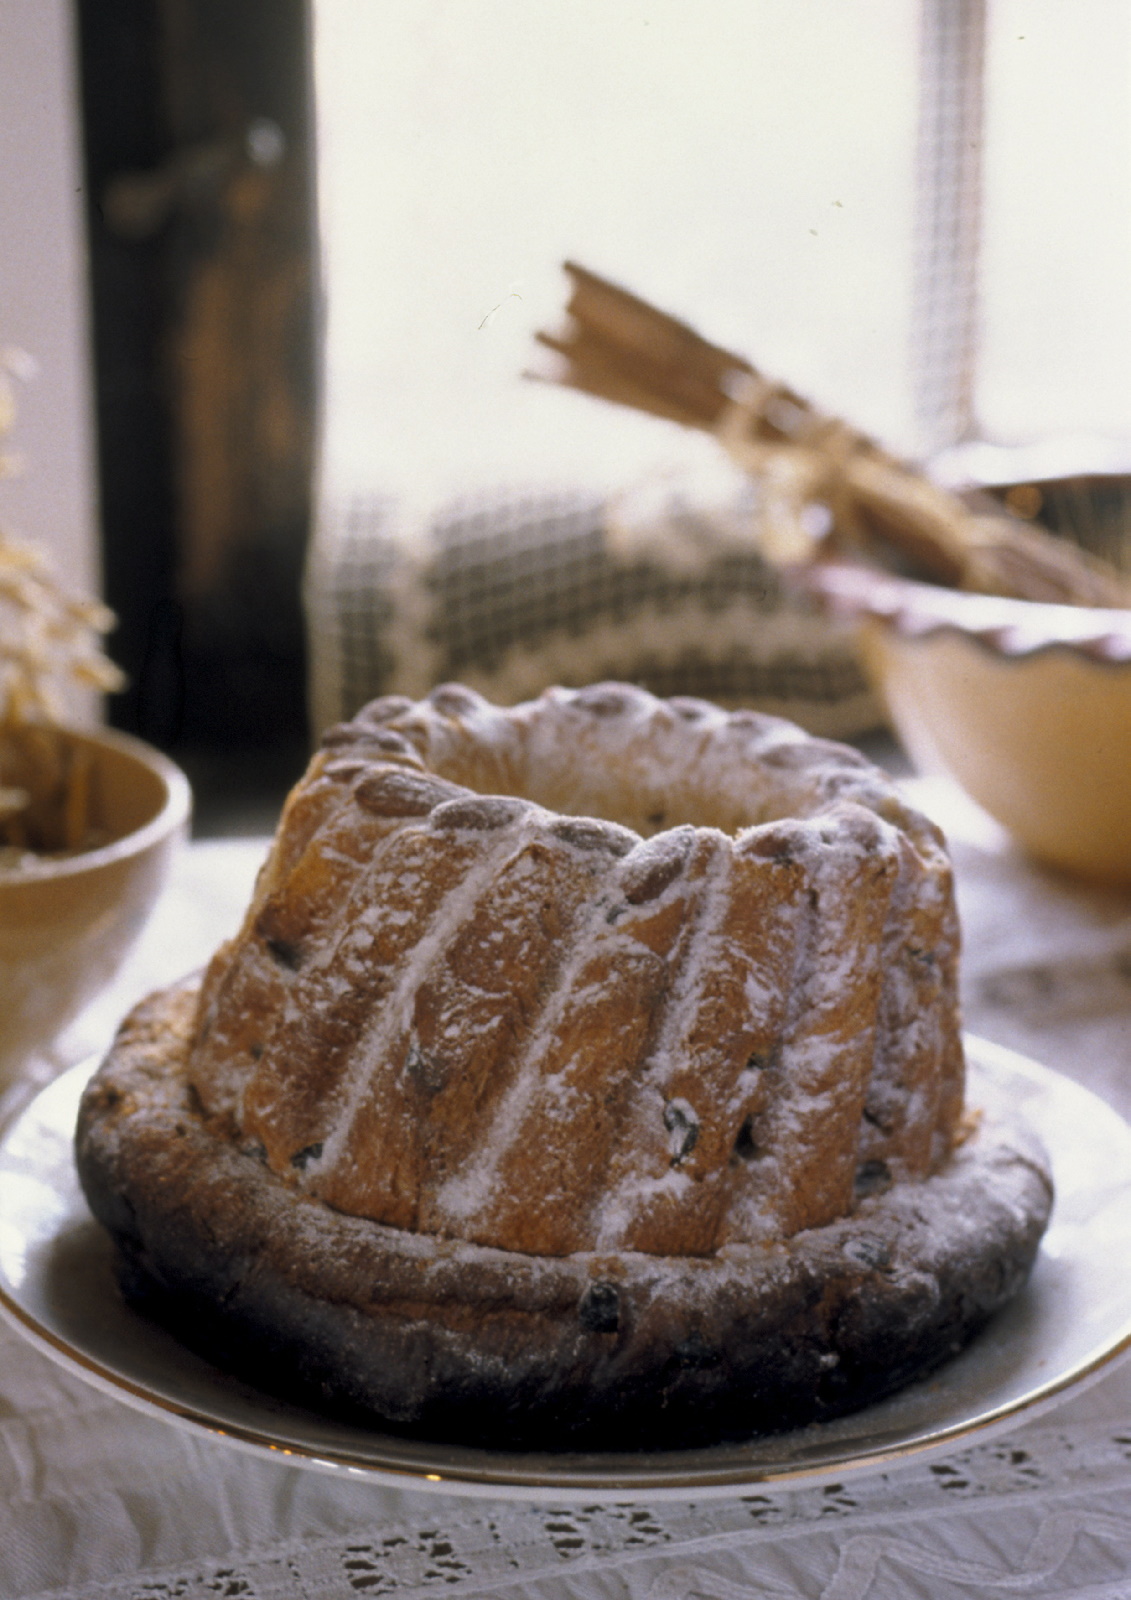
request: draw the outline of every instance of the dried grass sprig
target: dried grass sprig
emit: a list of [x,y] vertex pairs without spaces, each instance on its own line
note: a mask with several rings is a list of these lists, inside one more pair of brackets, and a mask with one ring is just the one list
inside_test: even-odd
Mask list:
[[0,530],[0,734],[32,724],[57,724],[63,715],[62,688],[67,683],[108,691],[122,687],[122,673],[103,653],[97,641],[115,625],[113,613],[100,602],[66,592],[46,554],[32,544],[13,539]]
[[[102,650],[100,640],[115,624],[114,614],[100,602],[68,591],[45,551],[0,529],[0,863],[26,852],[73,852],[99,842],[91,818],[89,757],[61,735],[65,686],[78,685],[106,693],[123,687],[123,674]],[[29,362],[12,351],[0,351],[0,477],[17,466],[4,444],[15,415],[14,379],[28,376]]]

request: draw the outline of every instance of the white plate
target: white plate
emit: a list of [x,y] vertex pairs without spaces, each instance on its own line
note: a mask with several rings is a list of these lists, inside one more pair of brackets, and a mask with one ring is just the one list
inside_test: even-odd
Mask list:
[[413,1441],[332,1420],[268,1397],[213,1368],[124,1304],[116,1291],[111,1242],[89,1216],[74,1174],[71,1144],[77,1101],[91,1064],[75,1068],[40,1094],[0,1140],[0,1307],[43,1352],[100,1388],[155,1416],[294,1463],[336,1470],[406,1487],[436,1487],[451,1492],[592,1501],[733,1494],[745,1486],[840,1478],[853,1470],[878,1469],[1018,1425],[1107,1368],[1131,1343],[1131,1275],[1111,1267],[1131,1259],[1131,1128],[1098,1098],[1060,1075],[999,1047],[970,1038],[971,1103],[1004,1100],[1042,1137],[1052,1157],[1058,1197],[1029,1286],[968,1349],[931,1377],[853,1416],[774,1437],[692,1451],[616,1454],[490,1452]]

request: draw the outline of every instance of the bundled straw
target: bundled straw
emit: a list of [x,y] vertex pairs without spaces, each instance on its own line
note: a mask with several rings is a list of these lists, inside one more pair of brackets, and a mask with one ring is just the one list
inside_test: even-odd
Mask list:
[[[537,340],[562,358],[563,367],[553,380],[602,398],[716,434],[724,449],[761,482],[765,507],[761,537],[765,553],[786,566],[846,553],[951,586],[1027,599],[1107,607],[1131,606],[1131,585],[1105,562],[1004,513],[979,513],[843,421],[824,414],[787,386],[765,377],[745,358],[707,341],[686,324],[576,264],[565,263],[571,286],[567,329],[559,335],[540,333]],[[831,514],[828,533],[815,535],[806,508],[823,504]]]

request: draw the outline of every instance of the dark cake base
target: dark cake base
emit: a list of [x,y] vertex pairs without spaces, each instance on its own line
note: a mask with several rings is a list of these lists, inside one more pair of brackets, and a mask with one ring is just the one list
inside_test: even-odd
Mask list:
[[629,1253],[536,1257],[413,1234],[342,1214],[291,1189],[254,1156],[206,1127],[183,1074],[197,987],[189,984],[155,995],[132,1014],[82,1100],[77,1133],[78,1169],[87,1200],[120,1246],[124,1290],[215,1362],[283,1396],[414,1436],[499,1448],[671,1449],[731,1440],[822,1420],[862,1407],[925,1373],[953,1354],[1024,1284],[1048,1218],[1053,1190],[1043,1154],[1021,1132],[981,1123],[940,1175],[863,1199],[851,1218],[770,1246],[731,1246],[707,1258],[665,1258]]

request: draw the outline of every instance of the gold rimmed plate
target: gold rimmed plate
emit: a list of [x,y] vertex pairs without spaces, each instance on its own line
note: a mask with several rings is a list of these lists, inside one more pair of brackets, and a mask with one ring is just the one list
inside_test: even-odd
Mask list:
[[417,1441],[327,1417],[273,1398],[219,1371],[123,1302],[116,1287],[112,1244],[90,1216],[73,1171],[72,1136],[78,1100],[93,1063],[79,1065],[39,1094],[0,1139],[0,1307],[20,1332],[46,1354],[100,1389],[158,1418],[279,1459],[407,1488],[437,1488],[449,1493],[588,1501],[732,1495],[750,1487],[838,1479],[853,1471],[878,1470],[1007,1430],[1029,1420],[1107,1369],[1131,1346],[1131,1277],[1111,1271],[1111,1262],[1131,1259],[1131,1129],[1106,1103],[1056,1072],[983,1040],[967,1040],[971,1103],[1006,1105],[1042,1138],[1051,1156],[1057,1189],[1056,1207],[1028,1287],[966,1350],[932,1376],[855,1415],[775,1436],[687,1451],[610,1454],[489,1451]]

